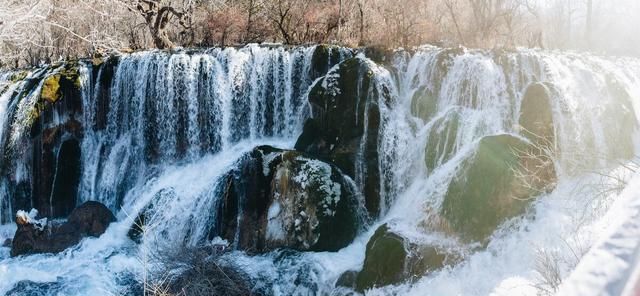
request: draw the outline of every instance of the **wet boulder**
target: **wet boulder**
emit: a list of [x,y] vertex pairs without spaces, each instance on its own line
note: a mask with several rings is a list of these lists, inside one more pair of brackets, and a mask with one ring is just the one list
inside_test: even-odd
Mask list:
[[540,144],[553,147],[555,140],[555,132],[553,118],[553,112],[551,102],[551,96],[552,86],[547,83],[535,83],[527,87],[521,103],[520,112],[519,124],[522,129],[522,134],[536,144]]
[[67,222],[75,225],[78,231],[89,236],[99,236],[105,232],[110,223],[116,221],[116,219],[112,212],[103,204],[95,201],[88,201],[74,209],[69,216]]
[[460,137],[458,136],[461,117],[459,109],[451,109],[441,117],[437,118],[430,128],[425,148],[425,164],[429,172],[433,171],[436,168],[450,159],[454,155],[457,150],[456,141]]
[[281,248],[289,248],[305,251],[336,251],[348,245],[355,238],[365,214],[351,181],[337,167],[301,153],[264,146],[255,149],[241,161],[236,169],[229,173],[222,187],[222,200],[218,210],[217,235],[221,236],[237,248],[251,252],[263,252]]
[[12,242],[11,256],[23,255],[41,253],[58,253],[80,242],[82,238],[89,236],[97,237],[104,233],[109,224],[115,221],[114,215],[103,204],[96,202],[88,202],[73,210],[66,222],[60,223],[48,223],[46,218],[37,220],[38,211],[33,210],[29,213],[19,211],[16,218],[17,229]]
[[485,137],[479,141],[476,151],[463,162],[456,176],[452,180],[445,195],[441,210],[441,214],[444,219],[445,228],[458,234],[466,241],[485,241],[497,228],[502,222],[524,213],[527,207],[535,197],[554,188],[556,180],[556,175],[553,162],[550,156],[538,154],[539,150],[532,143],[515,136],[503,134]]
[[412,97],[411,106],[411,114],[416,117],[420,118],[426,122],[430,121],[437,112],[437,98],[432,91],[427,86],[422,86],[415,91]]
[[[68,215],[76,204],[80,173],[80,143],[83,136],[82,111],[81,84],[78,62],[66,62],[35,71],[23,79],[21,87],[14,91],[7,109],[7,118],[11,118],[11,129],[0,135],[5,146],[0,148],[3,152],[4,162],[0,161],[0,169],[8,181],[7,188],[12,197],[13,205],[23,205],[36,208],[44,217],[63,218]],[[30,183],[15,182],[21,163],[28,163],[32,170]]]
[[312,55],[311,62],[311,67],[310,71],[311,79],[315,80],[316,79],[322,76],[330,70],[334,66],[339,63],[344,59],[350,57],[352,54],[348,49],[341,47],[333,45],[321,44],[316,46]]
[[455,263],[461,257],[454,252],[443,247],[430,244],[421,244],[413,241],[392,230],[386,223],[378,228],[367,244],[366,248],[365,259],[362,270],[358,271],[347,271],[340,277],[336,285],[349,287],[361,292],[367,289],[410,281],[421,277],[430,272],[436,271],[447,265]]
[[328,160],[336,165],[351,178],[356,179],[356,167],[362,168],[364,179],[363,184],[367,210],[374,216],[378,215],[380,204],[380,180],[378,146],[379,131],[384,120],[380,110],[386,108],[391,99],[389,86],[378,81],[377,73],[384,70],[369,60],[361,57],[357,57],[346,60],[335,67],[323,78],[313,85],[308,96],[312,111],[312,118],[306,122],[303,131],[295,146],[296,150],[301,151],[318,158]]

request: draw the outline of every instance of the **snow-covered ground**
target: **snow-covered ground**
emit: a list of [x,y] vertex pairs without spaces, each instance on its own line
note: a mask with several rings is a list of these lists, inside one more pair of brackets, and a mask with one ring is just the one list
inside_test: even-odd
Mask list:
[[640,233],[640,183],[640,175],[636,175],[614,204],[604,220],[609,224],[606,233],[599,242],[595,244],[583,258],[574,271],[560,288],[558,295],[567,296],[616,295],[631,296],[640,295]]

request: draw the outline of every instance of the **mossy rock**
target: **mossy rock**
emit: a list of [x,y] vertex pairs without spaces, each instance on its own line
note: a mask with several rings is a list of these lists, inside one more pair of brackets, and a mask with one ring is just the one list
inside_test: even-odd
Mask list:
[[47,103],[51,104],[55,104],[66,96],[79,96],[81,85],[78,69],[78,64],[74,62],[71,62],[64,65],[54,73],[44,77],[44,79],[40,94],[40,99],[32,112],[33,123],[37,119],[47,106]]
[[60,88],[60,84],[61,74],[54,74],[47,77],[44,81],[43,85],[41,89],[41,99],[47,101],[51,103],[55,103],[61,98],[62,94]]
[[217,226],[213,236],[220,236],[230,241],[240,249],[255,253],[260,253],[282,248],[289,248],[301,251],[336,251],[346,246],[352,242],[365,221],[362,217],[365,212],[361,207],[354,189],[351,184],[335,166],[297,151],[283,150],[268,146],[262,146],[256,148],[239,162],[237,168],[231,171],[225,179],[226,183],[221,186],[222,191]]
[[551,104],[551,90],[552,86],[546,83],[535,83],[527,87],[521,103],[519,123],[522,129],[523,135],[535,143],[554,146],[555,136],[552,105]]
[[425,162],[428,172],[432,171],[437,167],[450,159],[456,151],[456,141],[458,137],[460,122],[460,109],[452,109],[436,121],[432,125],[425,148]]
[[295,151],[284,151],[278,156],[281,162],[276,166],[271,183],[271,199],[268,218],[266,242],[267,248],[274,248],[286,246],[301,250],[336,251],[348,245],[356,236],[359,226],[357,204],[354,199],[355,194],[338,169],[329,164],[313,158],[306,157]]
[[[377,85],[374,76],[378,69],[374,69],[375,65],[366,59],[357,57],[344,61],[312,86],[308,97],[311,106],[313,117],[306,122],[304,129],[295,146],[296,150],[304,152],[318,158],[326,159],[337,166],[354,180],[356,176],[356,164],[358,157],[364,155],[365,162],[366,177],[364,181],[366,206],[372,216],[378,215],[380,203],[380,175],[378,163],[378,138],[381,119],[380,104],[388,104],[391,99],[390,90],[383,85]],[[366,137],[366,143],[361,143]],[[364,152],[360,151],[364,145]]]
[[[456,260],[454,255],[439,247],[428,245],[424,246],[411,242],[402,236],[391,231],[388,225],[385,224],[378,228],[367,244],[364,264],[362,269],[357,275],[355,281],[355,290],[362,292],[363,291],[372,288],[401,283],[419,278],[430,272],[436,271]],[[343,284],[349,284],[348,279],[353,275],[345,275],[346,273],[341,277]]]
[[415,92],[412,98],[411,107],[411,114],[416,117],[420,118],[426,122],[432,119],[432,117],[436,114],[437,110],[437,98],[430,89],[429,90],[426,86],[422,86]]
[[12,74],[10,78],[10,81],[14,83],[17,82],[24,80],[27,77],[28,73],[27,71],[21,70],[23,71],[18,71]]
[[553,162],[540,158],[531,156],[538,152],[533,145],[517,137],[510,135],[497,135],[485,137],[481,139],[474,155],[464,161],[458,174],[451,182],[442,204],[441,215],[445,218],[448,228],[458,233],[464,240],[473,241],[484,241],[506,220],[522,214],[535,196],[548,191],[555,185],[556,178]]

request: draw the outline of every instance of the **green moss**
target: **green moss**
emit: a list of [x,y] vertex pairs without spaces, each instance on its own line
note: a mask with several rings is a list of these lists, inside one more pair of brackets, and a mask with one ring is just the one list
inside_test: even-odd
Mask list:
[[[538,166],[540,164],[535,160],[531,161],[526,159],[524,155],[532,146],[520,139],[510,135],[498,135],[483,138],[478,145],[475,155],[464,162],[460,173],[449,185],[442,207],[442,215],[447,221],[449,227],[461,235],[464,240],[483,241],[491,235],[502,222],[523,213],[533,197],[538,192],[525,183],[529,180],[516,177],[516,172],[524,167]],[[539,170],[544,171],[553,170],[552,165]],[[533,180],[536,176],[530,176]],[[543,180],[549,182],[552,180]]]
[[460,120],[460,114],[458,110],[451,110],[443,117],[434,122],[429,134],[429,138],[425,147],[425,164],[429,172],[435,169],[439,165],[449,160],[455,151],[455,147]]
[[388,226],[385,224],[378,228],[367,244],[364,264],[362,269],[357,275],[355,281],[355,289],[361,292],[367,289],[400,283],[422,277],[428,272],[440,269],[446,265],[458,260],[452,253],[446,253],[440,248],[430,245],[423,246],[410,242],[405,238],[391,231]]
[[60,74],[66,81],[71,82],[71,83],[78,91],[81,87],[81,83],[79,75],[79,71],[77,62],[73,62],[65,64],[64,68],[59,72]]
[[62,94],[60,88],[60,84],[61,74],[53,74],[55,75],[48,76],[45,80],[42,86],[40,98],[51,103],[55,103],[61,98]]
[[389,227],[385,224],[378,229],[369,241],[366,248],[365,260],[362,271],[358,274],[356,282],[356,290],[361,291],[378,286],[383,286],[401,282],[403,279],[403,275],[408,253],[405,247],[405,242],[403,238],[389,231]]
[[20,71],[13,73],[10,78],[10,81],[14,83],[20,81],[24,80],[27,77],[28,73],[27,71]]
[[535,143],[545,142],[552,143],[555,136],[551,103],[550,92],[548,86],[542,83],[535,83],[528,87],[524,95],[521,105],[519,123],[523,130],[523,134],[528,138]]
[[429,121],[435,114],[437,110],[437,99],[431,91],[424,86],[417,90],[413,96],[411,104],[411,113],[413,116],[421,118],[425,121]]

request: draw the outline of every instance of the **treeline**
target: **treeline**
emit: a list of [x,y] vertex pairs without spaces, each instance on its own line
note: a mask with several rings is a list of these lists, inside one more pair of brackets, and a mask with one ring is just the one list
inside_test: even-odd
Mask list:
[[409,47],[428,43],[447,46],[461,44],[471,47],[512,47],[516,46],[566,48],[579,44],[583,47],[589,45],[593,28],[594,5],[591,0],[316,0],[192,0],[179,1],[158,0],[0,0],[0,63],[4,66],[17,67],[117,50],[153,48],[229,46],[257,42],[276,42],[288,44],[331,43],[353,46]]

